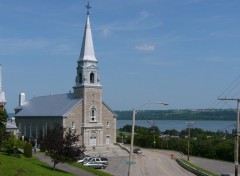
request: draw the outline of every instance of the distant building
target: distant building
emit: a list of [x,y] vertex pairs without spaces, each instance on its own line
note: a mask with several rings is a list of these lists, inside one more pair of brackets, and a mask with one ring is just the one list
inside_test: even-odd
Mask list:
[[19,132],[18,127],[16,125],[15,121],[15,117],[12,117],[7,119],[6,128],[6,132],[8,133],[15,134],[13,135],[18,136]]
[[101,86],[98,66],[98,62],[95,55],[89,16],[89,11],[90,7],[88,3],[87,8],[87,15],[80,56],[77,62],[77,71],[75,81],[76,83],[73,88],[73,93],[68,93],[35,97],[26,102],[25,98],[25,94],[21,92],[19,99],[19,106],[15,108],[15,113],[16,123],[22,136],[33,139],[37,138],[40,134],[38,133],[46,134],[46,130],[53,127],[55,124],[59,124],[67,128],[76,129],[78,134],[80,135],[80,144],[83,144],[87,147],[109,146],[116,142],[116,114],[102,101],[102,84]]

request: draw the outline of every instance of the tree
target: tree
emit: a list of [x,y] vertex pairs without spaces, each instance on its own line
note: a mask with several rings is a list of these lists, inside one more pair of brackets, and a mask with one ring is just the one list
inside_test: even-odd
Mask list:
[[79,139],[79,135],[76,134],[76,130],[73,130],[69,128],[68,130],[65,129],[61,126],[55,126],[54,128],[50,129],[47,130],[47,133],[44,138],[44,143],[47,153],[51,158],[54,165],[53,164],[53,168],[54,170],[57,163],[62,162],[68,162],[75,161],[78,156],[85,151],[85,147],[84,146],[80,146],[78,145]]
[[3,142],[6,132],[6,125],[5,127],[8,116],[6,110],[2,111],[1,109],[0,112],[0,150],[2,146],[2,140]]
[[16,148],[17,148],[17,140],[15,136],[16,135],[11,134],[7,137],[6,137],[5,141],[4,139],[2,143],[3,149],[5,149],[8,154],[12,154],[14,153]]

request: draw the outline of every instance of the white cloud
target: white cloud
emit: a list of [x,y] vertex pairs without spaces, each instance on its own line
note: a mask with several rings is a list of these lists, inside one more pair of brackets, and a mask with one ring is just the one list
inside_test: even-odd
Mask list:
[[136,51],[137,50],[146,51],[154,51],[155,50],[155,46],[153,45],[149,45],[145,44],[143,45],[139,45],[135,46]]
[[111,30],[107,28],[103,28],[105,29],[102,29],[101,34],[102,37],[106,38],[110,36],[112,32],[111,31]]
[[35,39],[30,39],[12,38],[0,38],[0,51],[1,55],[8,55],[8,54],[12,55],[19,54],[24,51],[28,51],[28,52],[35,49],[46,48],[49,44],[48,42],[42,39],[38,39],[34,40]]
[[108,29],[110,31],[119,30],[124,31],[129,31],[133,30],[135,31],[144,30],[148,30],[157,28],[162,25],[162,24],[163,23],[158,20],[157,22],[147,19],[150,17],[150,13],[149,13],[146,11],[142,11],[140,12],[139,12],[137,17],[133,19],[129,19],[128,21],[125,19],[121,21],[115,21],[109,24],[104,25],[99,27],[100,30]]
[[35,39],[17,38],[0,38],[0,55],[16,55],[36,53],[46,53],[54,53],[71,54],[74,52],[71,46],[70,46],[66,44],[65,45],[66,41],[60,40],[55,40],[39,39]]
[[226,63],[235,62],[238,60],[233,58],[228,58],[228,59],[222,56],[208,56],[210,57],[206,57],[204,60],[207,62],[220,63]]

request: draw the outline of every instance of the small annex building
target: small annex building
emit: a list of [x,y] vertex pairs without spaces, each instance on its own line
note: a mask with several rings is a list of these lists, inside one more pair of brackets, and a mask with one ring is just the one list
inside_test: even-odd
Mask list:
[[96,58],[94,48],[90,23],[89,12],[90,7],[88,3],[87,8],[87,15],[81,50],[79,58],[77,62],[77,71],[75,81],[76,84],[73,87],[73,93],[68,93],[35,97],[26,102],[25,98],[25,94],[21,93],[19,96],[19,106],[15,108],[15,120],[20,132],[21,136],[33,140],[39,136],[39,133],[45,134],[48,128],[50,128],[57,124],[61,125],[66,128],[76,129],[78,134],[80,134],[80,144],[85,145],[87,148],[104,147],[112,145],[116,142],[116,114],[102,101],[102,84],[101,86],[98,66],[98,62]]

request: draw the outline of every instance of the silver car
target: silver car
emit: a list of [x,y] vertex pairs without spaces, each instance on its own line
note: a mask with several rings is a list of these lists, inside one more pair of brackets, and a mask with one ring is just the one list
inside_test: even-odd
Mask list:
[[81,163],[82,164],[88,162],[93,158],[91,157],[86,157],[82,159],[77,161],[77,163]]
[[102,169],[106,168],[106,165],[101,163],[93,162],[89,162],[82,164],[85,166],[91,167],[97,169]]

